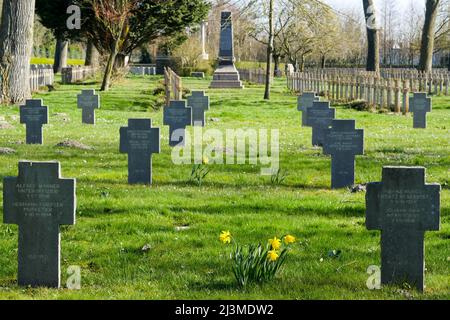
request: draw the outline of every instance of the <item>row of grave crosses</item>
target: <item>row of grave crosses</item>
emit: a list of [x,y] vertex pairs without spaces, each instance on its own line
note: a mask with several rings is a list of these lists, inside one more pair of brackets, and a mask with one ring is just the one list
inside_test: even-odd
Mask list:
[[[18,277],[18,285],[38,287],[60,287],[60,225],[75,225],[76,199],[76,179],[62,179],[60,173],[60,164],[56,162],[38,162],[20,161],[18,177],[5,177],[3,183],[3,222],[7,224],[19,224]],[[440,184],[426,184],[426,170],[421,167],[383,167],[382,182],[369,183],[367,187],[366,202],[366,226],[368,230],[382,230],[381,251],[382,269],[381,284],[409,284],[422,291],[424,290],[424,231],[440,230]],[[150,119],[130,119],[128,128],[121,128],[121,150],[129,153],[131,166],[137,168],[130,171],[130,181],[138,183],[141,176],[151,175],[151,161],[146,160],[155,152],[159,152],[159,128],[152,128]],[[355,140],[330,137],[334,134],[338,136],[343,132],[354,132],[354,122],[337,122],[333,119],[332,125],[323,136],[324,149],[329,148],[329,152]],[[336,144],[326,147],[327,139],[337,139]],[[312,107],[306,109],[306,124],[310,123],[308,117]],[[46,113],[40,114],[35,117],[41,117],[41,121],[46,120]],[[319,110],[326,110],[323,104],[319,104]],[[176,108],[182,105],[177,103]],[[316,115],[314,110],[311,115]]]
[[[168,125],[170,129],[170,146],[175,146],[184,143],[184,130],[188,125],[201,126],[206,126],[205,112],[210,108],[209,97],[205,95],[204,91],[193,91],[191,96],[185,101],[171,101],[170,105],[164,109],[164,125]],[[20,106],[20,123],[26,125],[26,144],[43,144],[43,125],[48,124],[49,114],[48,107],[43,105],[43,99],[28,99],[24,105]],[[88,124],[95,125],[96,121],[95,110],[100,108],[100,96],[95,93],[95,90],[82,90],[82,93],[77,96],[77,104],[78,108],[82,109],[82,124]]]
[[[419,167],[383,167],[382,182],[372,183],[367,184],[366,203],[366,226],[368,230],[381,230],[381,284],[401,284],[407,283],[421,291],[424,291],[424,233],[428,230],[437,232],[440,228],[440,184],[425,184],[425,168]],[[335,110],[330,108],[330,103],[321,101],[314,93],[308,92],[298,97],[298,110],[302,112],[302,126],[311,127],[313,131],[312,138],[313,145],[322,146],[324,154],[332,156],[332,188],[340,188],[353,185],[354,177],[355,155],[364,154],[364,131],[355,129],[355,120],[335,120]],[[411,100],[411,106],[414,113],[414,128],[426,128],[426,112],[431,111],[431,99],[424,94],[416,94]]]
[[[26,125],[26,144],[43,144],[43,125],[48,123],[49,115],[48,117],[49,112],[48,107],[43,105],[43,99],[31,99],[26,100],[25,105],[20,106],[20,123]],[[87,124],[95,124],[95,110],[100,108],[100,96],[95,93],[95,90],[82,90],[81,94],[77,96],[77,104],[78,108],[82,109],[82,123]]]
[[[18,177],[5,177],[3,183],[3,223],[19,225],[18,264],[18,284],[23,286],[42,287],[60,287],[60,225],[74,225],[76,209],[76,179],[61,179],[59,162],[38,162],[20,161]],[[421,291],[424,291],[424,272],[425,268],[424,237],[425,231],[440,230],[440,184],[426,184],[424,167],[383,167],[382,182],[369,183],[367,187],[366,202],[366,226],[368,230],[381,230],[381,284],[402,284],[407,283]],[[148,120],[143,120],[147,123],[130,121],[130,125],[136,129],[135,134],[128,131],[127,135],[147,135],[139,132],[140,128],[146,130],[152,123]],[[134,163],[145,162],[136,156],[129,160]],[[155,147],[150,147],[146,152],[157,151]],[[160,129],[153,129],[156,135]]]
[[[315,146],[322,146],[324,154],[331,155],[332,159],[331,164],[331,182],[332,188],[342,188],[354,185],[355,155],[364,155],[364,130],[359,130],[355,128],[355,120],[336,120],[336,110],[330,107],[330,102],[323,101],[313,92],[306,92],[298,98],[298,111],[302,111],[302,126],[307,127],[312,127],[312,144]],[[426,121],[427,113],[432,111],[432,100],[428,97],[426,93],[416,93],[410,99],[410,109],[414,116],[413,123],[413,128],[426,128]]]
[[[128,153],[128,180],[129,184],[152,184],[152,153],[160,153],[160,129],[152,127],[152,119],[128,119],[128,127],[120,127],[120,153]],[[191,96],[186,101],[182,100],[171,100],[169,106],[164,107],[163,124],[169,126],[169,145],[172,147],[185,145],[185,133],[186,127],[191,125],[198,126],[206,126],[205,113],[209,109],[210,105],[209,97],[205,95],[204,91],[193,91]]]
[[[19,166],[19,173],[17,177],[5,177],[3,183],[3,222],[7,224],[19,224],[18,284],[23,286],[44,287],[60,287],[60,225],[75,225],[76,199],[76,179],[62,179],[60,173],[60,164],[56,162],[38,162],[20,161]],[[366,198],[366,227],[370,230],[381,230],[381,261],[382,267],[381,284],[401,284],[408,283],[422,291],[424,287],[424,231],[437,231],[440,227],[440,184],[425,184],[426,171],[421,167],[383,167],[382,182],[368,183]],[[159,128],[152,128],[151,119],[130,119],[128,128],[121,128],[121,151],[129,153],[129,179],[131,183],[148,183],[147,179],[151,179],[151,154],[160,151],[159,140]],[[327,132],[318,135],[326,153],[339,155],[343,149],[352,150],[355,143],[355,125],[353,120],[331,120],[332,128],[323,128]],[[32,102],[20,111],[30,118],[34,117],[39,124],[48,120],[48,111],[43,109],[42,103]],[[320,117],[321,112],[311,111],[318,98],[312,96],[313,106],[305,109],[306,115],[305,124],[310,125],[309,115]],[[176,111],[168,115],[168,122],[184,128],[182,121],[178,120]],[[184,103],[173,103],[169,108],[188,109]],[[330,105],[320,103],[317,108],[325,114]],[[189,113],[182,111],[178,116],[185,119],[189,118]],[[311,122],[320,128],[325,121],[315,120]],[[40,136],[26,135],[33,141],[38,140]],[[37,108],[28,113],[26,108]],[[355,158],[349,155],[350,162]],[[335,166],[339,170],[339,161]],[[140,177],[147,177],[144,182]],[[353,151],[346,151],[351,155]]]
[[348,187],[354,185],[355,175],[355,156],[364,154],[364,131],[356,128],[355,120],[335,120],[336,110],[330,107],[330,102],[322,101],[313,92],[308,92],[298,97],[298,110],[302,112],[302,126],[307,127],[312,127],[312,144],[315,146],[322,146],[324,154],[331,155],[332,159],[331,164],[331,187],[334,189]]
[[[40,162],[20,161],[18,177],[5,177],[3,190],[4,224],[19,224],[18,275],[18,284],[23,286],[60,288],[60,225],[74,225],[76,208],[76,179],[61,179],[59,162]],[[128,154],[129,184],[152,184],[152,153],[160,153],[160,129],[152,127],[152,119],[129,119],[128,126],[120,128],[120,152]],[[185,128],[189,125],[206,126],[205,111],[209,109],[209,99],[203,91],[194,91],[187,101],[172,101],[164,111],[164,124],[170,127],[170,146],[184,145]],[[48,107],[44,106],[41,99],[26,100],[26,105],[20,107],[21,122],[27,125],[27,144],[43,144],[42,125],[48,123]],[[100,101],[94,90],[84,90],[78,97],[78,106],[83,109],[83,123],[95,124],[95,109],[100,108]]]

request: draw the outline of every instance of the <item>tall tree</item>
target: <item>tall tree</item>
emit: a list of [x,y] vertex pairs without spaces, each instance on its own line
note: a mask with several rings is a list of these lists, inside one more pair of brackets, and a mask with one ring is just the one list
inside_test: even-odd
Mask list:
[[86,51],[85,65],[88,66],[94,67],[98,67],[99,63],[99,54],[97,49],[96,49],[94,44],[92,40],[88,40],[87,42]]
[[0,24],[1,26],[2,16],[3,2],[3,0],[0,0]]
[[134,49],[163,37],[171,37],[178,34],[186,28],[192,25],[198,25],[207,15],[210,5],[204,0],[86,0],[73,0],[73,3],[81,6],[83,19],[82,31],[93,43],[100,53],[114,58],[111,67],[108,61],[102,86],[102,90],[108,90],[111,76],[115,63],[118,67],[122,63],[116,63],[116,59],[130,55]]
[[270,99],[270,95],[272,68],[273,53],[274,41],[274,0],[269,0],[269,28],[268,39],[267,52],[266,75],[266,79],[265,88],[264,99],[268,100]]
[[367,37],[368,50],[367,55],[367,63],[366,70],[371,71],[380,72],[380,54],[379,35],[374,0],[363,0],[363,4],[365,17],[366,21]]
[[54,63],[53,67],[54,73],[59,73],[61,72],[63,68],[67,67],[68,53],[69,41],[68,41],[64,39],[60,38],[56,40],[55,54],[54,57]]
[[30,65],[30,61],[32,52],[33,38],[34,10],[35,0],[4,0],[3,5],[0,33],[0,101],[7,103],[20,103],[31,96],[29,83]]
[[126,39],[130,30],[128,26],[128,22],[133,11],[137,7],[138,1],[136,0],[93,0],[93,7],[96,21],[100,24],[105,31],[105,37],[109,37],[110,43],[109,42],[110,47],[109,58],[107,63],[101,88],[102,92],[109,90],[111,78],[115,62],[123,43],[123,39]]
[[72,4],[72,0],[36,0],[36,12],[40,19],[40,22],[47,28],[51,30],[56,40],[56,44],[54,60],[54,72],[57,73],[61,72],[62,68],[67,66],[68,53],[69,39],[79,39],[81,35],[80,35],[79,30],[69,30],[67,26],[67,20],[69,16],[66,13],[68,7]]
[[419,70],[426,72],[431,72],[432,68],[434,45],[435,37],[435,33],[436,19],[438,11],[440,0],[426,0],[426,7],[425,20],[422,35],[422,40],[421,44],[420,57]]

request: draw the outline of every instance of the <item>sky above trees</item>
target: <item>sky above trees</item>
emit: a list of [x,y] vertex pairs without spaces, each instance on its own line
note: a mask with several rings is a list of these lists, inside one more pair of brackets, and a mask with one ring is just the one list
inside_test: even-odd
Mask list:
[[[334,8],[339,9],[341,9],[354,8],[362,10],[362,1],[360,0],[325,0],[323,1],[329,4]],[[417,8],[425,8],[425,1],[423,0],[394,0],[397,2],[397,6],[401,9],[405,9],[409,7],[412,2]],[[382,4],[384,0],[376,0],[377,5],[381,7]],[[391,1],[393,0],[389,0],[387,1]]]

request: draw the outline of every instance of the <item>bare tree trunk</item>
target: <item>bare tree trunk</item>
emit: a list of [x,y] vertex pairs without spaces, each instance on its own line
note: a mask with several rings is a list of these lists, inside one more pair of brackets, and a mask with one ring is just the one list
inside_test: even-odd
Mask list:
[[374,8],[374,0],[363,0],[363,4],[366,21],[367,36],[368,42],[367,64],[366,69],[367,71],[371,71],[380,72],[380,53],[379,34],[376,23],[376,14]]
[[0,25],[1,27],[2,18],[3,4],[3,0],[0,0]]
[[301,54],[298,68],[298,72],[304,72],[305,68],[305,64],[304,59],[305,61],[304,54]]
[[20,103],[31,96],[29,81],[31,53],[32,55],[34,12],[35,0],[4,0],[3,7],[0,32],[0,101],[7,103]]
[[113,49],[110,54],[106,68],[101,88],[101,91],[108,91],[110,87],[111,79],[113,70],[117,55],[118,55],[119,41],[121,39],[117,39],[113,45]]
[[279,54],[275,54],[273,55],[274,65],[274,76],[277,77],[280,72],[280,56]]
[[98,67],[99,63],[99,53],[98,51],[91,40],[88,40],[87,45],[86,52],[85,65],[88,66],[94,67]]
[[431,72],[432,70],[433,54],[434,48],[436,19],[438,11],[440,0],[426,0],[426,9],[425,20],[423,29],[420,56],[419,71]]
[[324,69],[326,68],[326,58],[325,53],[323,56],[322,54],[321,61],[321,68]]
[[54,61],[53,70],[54,68],[54,73],[61,73],[62,69],[63,68],[67,67],[68,51],[69,42],[65,40],[61,39],[57,39],[55,51]]
[[127,64],[126,60],[127,56],[121,53],[118,53],[116,56],[116,58],[114,64],[114,68],[117,69],[126,67]]
[[264,99],[269,101],[270,97],[271,77],[271,75],[273,54],[274,38],[274,16],[273,18],[274,10],[274,0],[268,0],[270,1],[269,10],[269,39],[267,49],[267,56],[266,79]]

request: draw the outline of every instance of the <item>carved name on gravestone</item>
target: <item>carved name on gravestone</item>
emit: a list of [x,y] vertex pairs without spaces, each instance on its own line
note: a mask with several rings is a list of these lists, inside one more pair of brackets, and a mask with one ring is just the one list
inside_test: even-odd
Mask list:
[[302,112],[302,126],[304,127],[308,126],[307,121],[307,108],[309,108],[313,106],[313,102],[318,101],[320,101],[320,98],[316,96],[317,95],[313,92],[306,92],[299,96],[298,97],[298,101],[297,110]]
[[152,127],[152,119],[128,119],[128,127],[124,127],[120,128],[120,153],[128,153],[128,180],[129,184],[152,184],[152,153],[160,153],[160,129]]
[[42,99],[31,99],[26,101],[25,105],[20,106],[20,123],[26,125],[26,144],[43,144],[43,125],[48,123],[48,107],[43,105]]
[[82,123],[87,124],[95,124],[95,109],[100,108],[100,96],[95,93],[95,90],[82,90],[81,94],[77,96],[77,102],[78,108],[82,108]]
[[312,144],[315,146],[323,146],[325,135],[326,130],[331,126],[332,121],[335,117],[335,109],[330,107],[330,102],[326,102],[314,101],[312,107],[307,108],[307,125],[312,127]]
[[425,184],[426,169],[422,167],[383,167],[382,182],[369,183],[367,187],[366,200],[366,226],[368,230],[381,230],[381,260],[382,264],[381,273],[381,284],[402,284],[407,283],[421,291],[424,289],[424,237],[425,231],[438,231],[440,227],[440,192],[441,188],[439,184]]
[[364,130],[360,129],[355,129],[355,120],[332,120],[332,127],[326,130],[323,148],[324,154],[331,155],[332,159],[331,164],[331,185],[333,189],[338,188],[342,188],[354,185],[355,175],[355,156],[364,154]]
[[194,126],[200,126],[204,127],[206,124],[205,116],[205,112],[210,109],[210,101],[208,96],[206,96],[204,91],[192,91],[192,95],[187,98],[187,105],[192,108],[192,122]]
[[3,195],[4,217],[4,224],[15,224],[19,225],[18,254],[18,285],[37,287],[42,286],[60,288],[60,225],[75,225],[76,197],[76,179],[61,179],[59,162],[36,162],[20,161],[19,166],[19,172],[18,177],[5,177]]
[[171,100],[169,106],[169,107],[164,108],[163,124],[169,126],[169,146],[185,146],[185,130],[186,126],[192,125],[192,108],[187,106],[185,101],[179,101]]
[[426,128],[427,124],[427,113],[432,111],[432,99],[428,97],[426,93],[414,93],[414,96],[410,98],[410,110],[413,114],[413,128]]

